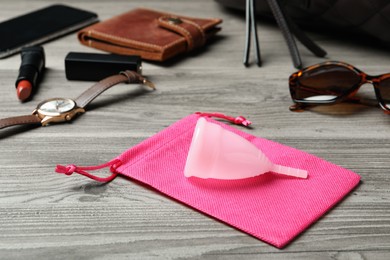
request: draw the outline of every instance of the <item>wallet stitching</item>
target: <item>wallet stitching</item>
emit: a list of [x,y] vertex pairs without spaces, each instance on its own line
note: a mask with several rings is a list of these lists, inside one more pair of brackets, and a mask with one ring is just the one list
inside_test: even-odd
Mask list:
[[[142,47],[149,47],[156,50],[158,52],[164,53],[168,49],[178,44],[186,41],[185,37],[172,42],[162,46],[156,45],[157,44],[146,43],[117,36],[105,33],[100,32],[95,30],[84,31],[91,39],[85,39],[82,33],[80,39],[82,38],[86,45],[92,46],[94,44],[93,39],[94,41],[93,33],[96,36],[101,36],[105,37],[109,39],[116,39],[121,41],[125,43],[135,44],[140,47],[139,51],[150,51],[148,50],[143,50]],[[171,16],[173,15],[180,18],[191,21],[190,23],[199,28],[201,28],[201,32],[204,36],[203,43],[204,44],[206,40],[206,36],[205,31],[211,27],[213,27],[222,22],[222,20],[218,18],[201,18],[181,16],[175,15],[176,14],[167,13],[146,8],[138,8],[139,10],[143,10],[152,12],[156,13],[160,15],[167,15]],[[118,46],[132,50],[137,50],[137,48],[132,46],[122,46],[119,44],[113,44]],[[197,24],[196,22],[192,21],[192,19],[199,19],[207,22],[202,25]],[[96,40],[100,40],[97,37]]]
[[160,14],[160,15],[169,16],[173,16],[188,20],[195,19],[210,21],[202,26],[198,25],[203,28],[207,28],[211,26],[214,26],[215,23],[220,23],[221,19],[217,18],[204,18],[192,17],[182,16],[171,13],[158,11],[153,9],[145,8],[138,8],[138,10],[144,10],[149,11]]
[[204,26],[200,26],[205,29],[206,29],[210,27],[215,26],[213,25],[221,20],[219,19],[214,19],[208,23],[203,25]]
[[[92,34],[104,36],[108,38],[116,39],[120,39],[119,40],[131,43],[135,43],[141,46],[147,46],[156,48],[160,50],[160,51],[164,48],[170,47],[182,41],[183,41],[183,39],[179,39],[169,44],[163,46],[163,47],[153,44],[140,42],[135,40],[132,40],[121,37],[116,36],[109,34],[103,33],[93,30],[89,31],[88,32],[88,36],[92,38],[93,38],[93,36]],[[91,41],[90,39],[89,41]]]
[[202,36],[202,46],[205,42],[205,34],[203,28],[198,24],[190,20],[184,19],[185,22],[192,25],[198,29]]
[[89,35],[92,39],[93,37],[92,33],[96,35],[99,35],[104,36],[108,38],[118,39],[122,41],[133,43],[136,43],[140,45],[148,46],[160,49],[161,47],[157,45],[153,44],[145,43],[129,39],[123,38],[124,37],[120,37],[113,35],[104,33],[93,30],[94,31],[89,31]]
[[[163,24],[168,28],[173,28],[181,32],[183,37],[186,38],[186,41],[188,45],[188,50],[189,50],[193,49],[194,45],[194,41],[192,36],[190,32],[183,27],[179,26],[180,25],[170,24],[168,23],[163,21],[163,18],[165,17],[161,17],[160,16],[159,21]],[[185,21],[187,22],[186,19]]]

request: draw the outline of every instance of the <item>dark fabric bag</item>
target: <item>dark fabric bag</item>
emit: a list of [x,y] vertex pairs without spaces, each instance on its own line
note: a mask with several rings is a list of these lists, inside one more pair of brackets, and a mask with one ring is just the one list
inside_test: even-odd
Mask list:
[[[357,33],[365,35],[369,35],[381,41],[390,46],[390,0],[279,0],[280,4],[283,5],[284,9],[289,17],[299,25],[303,27],[326,27],[337,30],[341,30],[345,33]],[[256,0],[256,5],[255,12],[260,15],[267,16],[273,16],[266,0]],[[228,7],[245,10],[245,0],[215,0]]]

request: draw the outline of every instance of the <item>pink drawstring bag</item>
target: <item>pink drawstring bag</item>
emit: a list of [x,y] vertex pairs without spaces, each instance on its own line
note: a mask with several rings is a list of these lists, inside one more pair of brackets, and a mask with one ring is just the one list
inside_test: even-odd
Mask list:
[[[100,166],[80,167],[73,165],[64,166],[58,165],[55,171],[69,175],[75,172],[96,180],[105,182],[113,179],[118,175],[123,175],[149,186],[195,209],[279,248],[283,247],[333,207],[359,183],[360,176],[353,172],[307,153],[279,143],[245,133],[220,121],[213,120],[210,116],[223,118],[236,124],[248,125],[250,122],[243,117],[233,118],[220,114],[196,113],[184,118],[125,152],[109,162]],[[307,170],[308,174],[307,179],[298,178],[276,174],[271,172],[254,177],[235,180],[201,179],[194,177],[187,178],[184,174],[184,169],[194,130],[197,120],[203,116],[208,121],[220,125],[224,128],[248,140],[262,151],[274,163],[290,167]],[[106,178],[97,177],[86,171],[101,169],[108,166],[113,174]]]

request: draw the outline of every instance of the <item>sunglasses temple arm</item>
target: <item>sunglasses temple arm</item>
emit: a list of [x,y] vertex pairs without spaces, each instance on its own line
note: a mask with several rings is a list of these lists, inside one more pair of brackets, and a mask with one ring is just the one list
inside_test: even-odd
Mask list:
[[[298,49],[293,35],[316,56],[321,57],[326,56],[327,52],[314,42],[301,30],[298,27],[284,11],[282,7],[278,2],[278,0],[267,0],[268,4],[283,35],[287,43],[288,48],[293,61],[294,66],[299,69],[302,68],[302,63]],[[249,57],[251,41],[251,33],[253,32],[255,47],[256,61],[258,66],[261,66],[261,62],[260,49],[256,27],[257,22],[255,12],[255,0],[246,0],[246,39],[243,63],[247,67],[249,64]]]
[[299,69],[302,68],[302,64],[299,52],[295,41],[288,25],[286,21],[285,16],[277,0],[267,0],[267,1],[276,21],[281,30],[284,37],[287,43],[288,48],[292,58],[294,66]]
[[250,65],[249,64],[249,56],[251,41],[251,31],[253,31],[254,40],[255,46],[256,62],[258,66],[261,66],[261,61],[260,50],[257,32],[256,25],[257,23],[255,13],[255,0],[246,0],[246,39],[243,64],[246,66]]
[[302,65],[299,52],[292,34],[294,34],[297,39],[307,48],[315,55],[319,57],[323,57],[327,55],[326,51],[319,46],[315,43],[301,30],[298,27],[292,20],[285,12],[282,5],[279,4],[278,0],[267,0],[270,7],[278,24],[281,29],[288,46],[290,52],[293,60],[294,66],[301,69]]
[[288,15],[285,15],[285,17],[286,21],[290,28],[290,29],[298,40],[308,49],[315,55],[318,57],[325,57],[328,53],[318,45],[307,36],[292,20]]
[[262,61],[261,63],[260,49],[258,37],[256,25],[257,25],[257,20],[255,14],[255,7],[256,9],[255,1],[257,0],[250,0],[251,4],[251,10],[250,8],[251,16],[251,22],[252,28],[254,35],[255,48],[256,62],[258,66],[261,66]]
[[249,64],[249,56],[251,40],[251,28],[250,9],[250,0],[246,0],[246,31],[245,46],[243,64],[246,66],[250,65]]

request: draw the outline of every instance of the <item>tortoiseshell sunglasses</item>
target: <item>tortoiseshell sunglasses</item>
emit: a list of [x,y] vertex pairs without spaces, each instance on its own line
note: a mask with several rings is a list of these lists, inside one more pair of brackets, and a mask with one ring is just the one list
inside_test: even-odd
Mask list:
[[380,106],[385,112],[390,114],[390,73],[374,76],[368,75],[353,66],[342,62],[330,61],[310,66],[297,72],[292,74],[289,79],[289,85],[291,96],[295,104],[289,108],[292,111],[298,111],[302,109],[307,105],[314,105],[333,104],[352,98],[363,84],[370,83],[374,86],[375,94]]

